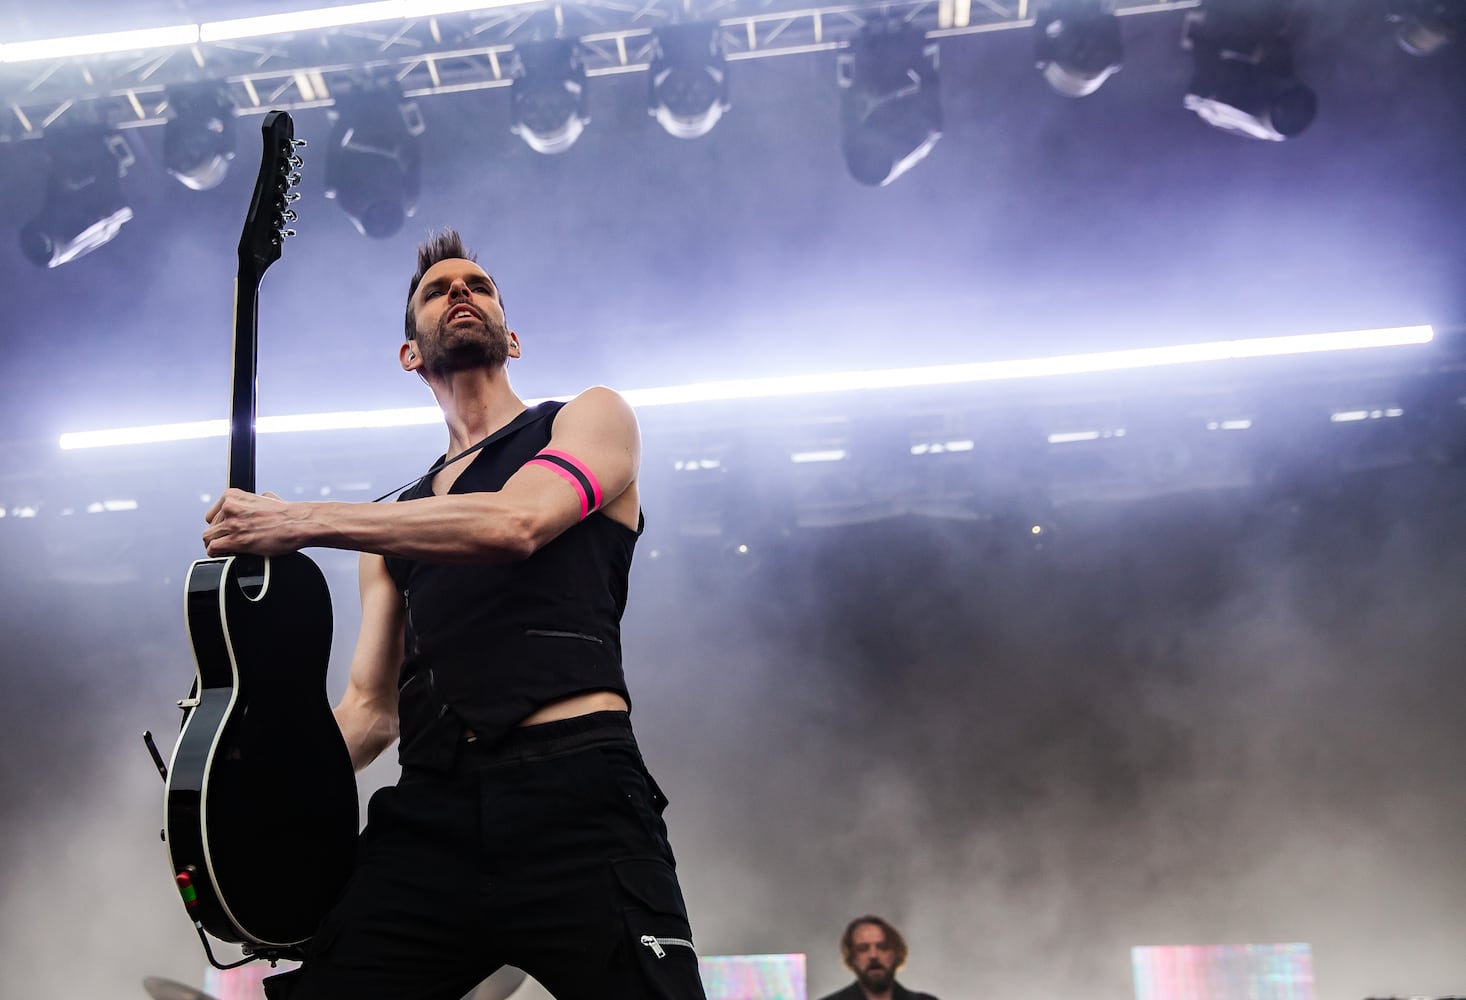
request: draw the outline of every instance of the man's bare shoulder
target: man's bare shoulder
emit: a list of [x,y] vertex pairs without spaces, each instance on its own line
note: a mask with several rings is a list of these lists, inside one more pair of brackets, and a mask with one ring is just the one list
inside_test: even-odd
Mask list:
[[621,428],[635,434],[637,425],[636,416],[631,406],[620,393],[604,385],[597,385],[584,390],[567,402],[556,417],[556,427],[575,426],[595,427],[599,429]]
[[594,385],[582,391],[573,397],[566,403],[565,410],[569,411],[573,408],[577,410],[594,410],[604,408],[624,408],[628,411],[632,408],[623,395],[614,389],[604,385]]

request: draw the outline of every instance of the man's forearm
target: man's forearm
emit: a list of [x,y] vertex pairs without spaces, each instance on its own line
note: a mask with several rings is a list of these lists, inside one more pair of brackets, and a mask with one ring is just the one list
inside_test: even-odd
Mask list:
[[468,496],[444,496],[385,505],[358,503],[292,503],[286,509],[293,526],[295,548],[320,546],[368,552],[425,562],[444,563],[477,563],[511,561],[526,558],[535,550],[529,517],[488,494],[481,493]]
[[344,700],[334,708],[334,714],[351,758],[353,769],[358,772],[370,764],[398,738],[398,721],[395,712],[363,703],[353,704]]

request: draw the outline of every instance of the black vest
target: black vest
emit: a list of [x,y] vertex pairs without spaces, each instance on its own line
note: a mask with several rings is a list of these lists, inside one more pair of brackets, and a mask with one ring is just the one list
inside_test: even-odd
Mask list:
[[[451,767],[458,742],[467,727],[483,742],[495,741],[540,707],[563,698],[594,691],[613,690],[629,700],[621,661],[620,628],[634,546],[639,534],[596,511],[524,560],[458,567],[387,557],[387,568],[406,604],[405,655],[399,678],[400,763],[437,769]],[[478,452],[454,483],[449,493],[494,492],[550,442],[553,419],[564,403],[547,402],[521,415],[522,425]],[[431,496],[431,477],[426,477],[399,496],[399,501]]]

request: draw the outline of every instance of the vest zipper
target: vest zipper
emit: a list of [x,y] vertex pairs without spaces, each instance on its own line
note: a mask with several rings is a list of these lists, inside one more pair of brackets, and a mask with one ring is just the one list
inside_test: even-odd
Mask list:
[[599,637],[573,631],[544,629],[526,629],[524,635],[534,637],[571,638],[592,642],[598,644],[604,644]]
[[404,588],[403,595],[406,623],[406,630],[411,639],[411,646],[406,651],[408,655],[416,656],[420,654],[417,630],[413,621],[409,590]]
[[695,951],[695,947],[691,941],[677,938],[661,938],[651,935],[642,935],[639,942],[650,949],[656,958],[661,959],[667,956],[663,945],[670,945],[682,947]]

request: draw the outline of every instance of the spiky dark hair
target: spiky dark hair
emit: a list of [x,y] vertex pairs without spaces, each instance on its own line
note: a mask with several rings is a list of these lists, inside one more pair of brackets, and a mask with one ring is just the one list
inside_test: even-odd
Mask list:
[[[437,263],[449,259],[464,259],[477,263],[477,255],[466,248],[459,233],[451,227],[446,227],[430,234],[429,238],[417,247],[417,268],[410,281],[405,318],[405,339],[410,340],[417,336],[412,300],[426,272]],[[490,274],[490,279],[498,293],[498,284]],[[503,300],[500,292],[499,302],[502,309]]]

